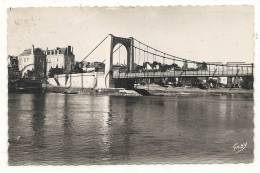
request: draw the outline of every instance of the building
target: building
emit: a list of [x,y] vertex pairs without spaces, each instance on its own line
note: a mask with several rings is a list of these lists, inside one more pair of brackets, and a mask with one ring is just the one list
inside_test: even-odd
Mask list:
[[18,57],[17,56],[13,56],[9,55],[8,58],[8,67],[16,70],[19,70],[18,65]]
[[104,72],[105,70],[105,64],[102,62],[89,62],[85,63],[85,67],[83,64],[83,71],[90,72]]
[[245,64],[245,62],[227,62],[226,65],[238,65]]
[[34,44],[31,49],[27,49],[23,51],[19,56],[18,54],[18,68],[22,75],[22,77],[31,77],[42,78],[46,76],[46,57],[45,53],[42,49],[38,48],[34,48]]
[[18,57],[16,56],[10,56],[9,54],[8,59],[8,79],[9,81],[16,80],[20,79],[21,77],[21,73],[19,72]]
[[48,47],[45,51],[39,48],[34,48],[34,46],[31,47],[33,48],[24,50],[18,57],[18,67],[23,77],[27,77],[31,76],[38,77],[46,77],[46,76],[52,68],[57,68],[63,72],[61,73],[70,73],[74,67],[75,56],[73,53],[73,48],[70,46],[64,48],[60,48],[58,47],[52,50],[48,50]]
[[34,68],[34,55],[32,50],[34,50],[34,46],[33,45],[32,49],[26,49],[19,55],[18,56],[18,63],[19,71],[21,71],[23,76],[24,76],[24,74],[27,70],[31,70],[31,72]]
[[221,62],[205,62],[208,64],[214,64],[219,65],[223,65],[223,63]]
[[67,46],[69,47],[60,48],[58,47],[54,49],[50,50],[47,48],[45,52],[46,56],[47,64],[47,72],[49,72],[51,68],[58,68],[63,69],[63,72],[66,73],[70,73],[74,67],[75,56],[73,53],[73,47],[71,46]]

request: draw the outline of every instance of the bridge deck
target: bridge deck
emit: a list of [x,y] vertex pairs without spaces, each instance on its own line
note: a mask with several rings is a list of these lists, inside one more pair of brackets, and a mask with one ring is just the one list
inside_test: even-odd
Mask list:
[[236,77],[251,76],[254,74],[253,73],[252,69],[249,69],[245,70],[241,70],[235,71],[231,70],[219,71],[214,70],[210,71],[206,70],[190,71],[179,71],[159,72],[139,72],[133,73],[135,72],[129,73],[122,73],[114,72],[113,74],[113,78],[117,79],[120,78],[154,78],[173,77]]

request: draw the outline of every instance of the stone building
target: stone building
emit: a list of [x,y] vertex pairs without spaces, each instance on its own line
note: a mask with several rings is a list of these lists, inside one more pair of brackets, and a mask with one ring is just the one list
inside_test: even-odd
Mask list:
[[18,63],[19,71],[20,71],[24,72],[22,73],[24,76],[25,71],[29,70],[33,70],[34,68],[34,53],[33,55],[34,46],[30,49],[26,49],[19,55],[18,56]]
[[12,68],[16,70],[19,70],[18,65],[18,58],[19,57],[15,56],[8,55],[8,67]]
[[74,67],[75,56],[73,53],[73,47],[71,46],[67,46],[69,47],[60,48],[58,47],[54,49],[49,50],[48,47],[45,52],[46,56],[47,64],[47,73],[49,72],[51,68],[56,68],[63,69],[63,72],[66,73],[70,73]]
[[25,49],[18,57],[18,66],[19,70],[22,74],[23,77],[33,76],[36,77],[46,77],[46,76],[50,70],[50,69],[55,68],[62,69],[62,73],[70,73],[72,70],[74,66],[75,56],[73,53],[73,48],[70,46],[64,48],[60,48],[58,47],[54,49],[50,50],[46,49],[47,50],[43,50],[39,48],[34,48],[34,46],[31,46],[33,47],[29,49]]
[[18,54],[18,68],[22,75],[22,77],[28,77],[29,73],[32,75],[31,77],[41,78],[46,77],[46,57],[45,53],[42,49],[38,48],[34,48],[34,46],[31,47],[33,48],[24,50],[19,56]]
[[10,56],[9,54],[8,59],[8,78],[9,82],[11,80],[16,80],[20,78],[21,78],[21,73],[19,72],[18,61],[18,57],[16,56]]

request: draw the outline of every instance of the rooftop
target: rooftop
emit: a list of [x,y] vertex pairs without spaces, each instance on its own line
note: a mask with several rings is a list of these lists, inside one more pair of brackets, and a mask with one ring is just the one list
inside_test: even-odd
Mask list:
[[58,48],[48,50],[48,54],[49,53],[53,52],[53,54],[58,54],[56,53],[61,54],[66,54],[67,50],[66,46],[65,48],[61,48],[57,47]]
[[32,49],[25,49],[19,56],[31,55]]
[[47,47],[46,53],[49,54],[65,54],[63,55],[68,54],[72,54],[73,56],[73,47],[71,46],[67,46],[69,47],[62,47],[64,48],[57,47],[54,49],[48,49]]
[[71,46],[67,46],[69,47],[62,47],[64,48],[57,47],[54,49],[48,49],[47,47],[47,50],[42,50],[41,48],[37,48],[33,49],[35,48],[26,49],[20,54],[18,55],[21,56],[25,56],[30,55],[32,54],[32,50],[34,49],[34,53],[38,52],[36,53],[42,52],[41,54],[43,53],[48,55],[53,54],[65,54],[63,55],[68,54],[73,55],[73,47]]

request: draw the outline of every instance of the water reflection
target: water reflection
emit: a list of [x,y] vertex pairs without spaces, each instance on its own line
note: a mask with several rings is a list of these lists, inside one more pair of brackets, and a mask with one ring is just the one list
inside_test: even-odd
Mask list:
[[72,128],[72,121],[70,111],[70,106],[69,101],[70,97],[68,95],[64,95],[63,98],[64,98],[63,111],[63,143],[62,141],[63,147],[63,159],[65,160],[66,164],[68,164],[72,163],[71,148],[73,147],[72,136],[73,135]]
[[130,99],[123,99],[125,100],[123,104],[122,105],[125,111],[126,112],[122,112],[123,116],[124,114],[124,122],[123,120],[124,129],[122,137],[123,137],[123,145],[122,149],[121,149],[124,154],[124,159],[127,160],[129,156],[130,142],[130,137],[134,132],[132,128],[133,118],[134,115],[133,114],[134,108],[133,110],[134,100]]
[[104,105],[102,106],[104,107],[102,120],[103,120],[102,124],[103,128],[102,126],[103,133],[102,138],[102,145],[103,151],[105,155],[106,156],[101,159],[103,160],[107,160],[111,159],[112,156],[110,151],[112,143],[111,134],[110,128],[112,124],[113,112],[110,107],[110,97],[105,97],[100,104]]
[[[74,95],[51,94],[41,95],[16,94],[9,97],[9,139],[14,139],[22,135],[22,141],[9,143],[9,160],[11,164],[90,164],[127,164],[150,163],[183,163],[248,162],[253,160],[253,101],[251,97],[239,96],[206,96],[146,97],[126,97],[104,96]],[[234,142],[248,141],[247,150],[235,156],[231,149]]]
[[225,120],[227,113],[227,103],[226,99],[223,99],[223,96],[221,97],[223,100],[223,102],[219,104],[219,115],[221,119]]
[[133,110],[131,105],[132,103],[131,99],[127,100],[123,99],[116,100],[111,97],[104,97],[102,100],[101,104],[103,105],[103,116],[102,133],[104,134],[102,137],[102,143],[103,145],[101,147],[104,155],[102,156],[102,160],[114,160],[115,158],[119,158],[122,160],[127,160],[129,155],[130,136],[133,133],[131,128],[133,120]]
[[39,153],[43,154],[45,153],[40,151],[43,150],[44,150],[46,146],[45,141],[45,137],[44,133],[45,129],[44,127],[46,115],[45,117],[45,100],[46,98],[44,94],[37,94],[33,96],[32,101],[32,116],[31,121],[33,133],[32,138],[32,148],[34,152],[33,153],[33,160],[40,160],[41,156],[40,157]]

